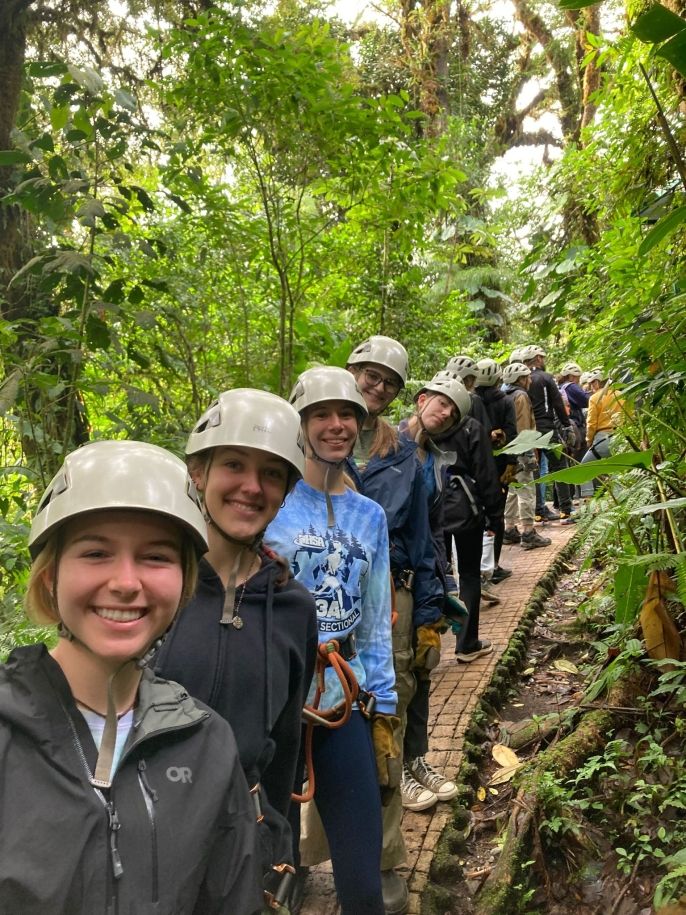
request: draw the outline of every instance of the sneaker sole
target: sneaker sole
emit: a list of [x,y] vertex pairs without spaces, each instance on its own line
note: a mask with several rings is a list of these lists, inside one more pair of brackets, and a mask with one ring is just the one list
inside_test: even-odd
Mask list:
[[401,797],[401,801],[403,808],[414,812],[421,812],[427,810],[436,805],[438,801],[438,795],[431,793],[433,794],[432,798],[424,802],[413,801],[407,802]]
[[493,652],[493,646],[489,646],[488,648],[484,648],[470,653],[456,653],[455,656],[457,661],[463,663],[469,663],[481,657],[483,657]]

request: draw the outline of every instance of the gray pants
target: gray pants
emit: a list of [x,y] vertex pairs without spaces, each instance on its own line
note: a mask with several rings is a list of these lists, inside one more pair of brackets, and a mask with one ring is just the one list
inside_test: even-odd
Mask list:
[[[582,459],[581,464],[589,463],[600,459],[609,457],[611,454],[612,435],[605,431],[596,433],[591,446]],[[589,481],[580,485],[580,494],[582,498],[588,498],[593,496],[595,487],[594,485],[595,481]]]

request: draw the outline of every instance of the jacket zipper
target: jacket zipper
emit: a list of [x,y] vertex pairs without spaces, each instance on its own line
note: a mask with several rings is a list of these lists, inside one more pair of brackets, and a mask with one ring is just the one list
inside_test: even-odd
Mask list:
[[152,787],[147,779],[145,762],[142,758],[138,763],[138,779],[148,815],[151,833],[152,877],[152,902],[157,904],[159,897],[158,852],[156,817],[154,805],[158,800],[158,794]]
[[[123,866],[117,844],[117,833],[120,827],[120,823],[113,799],[108,800],[100,789],[91,784],[92,773],[73,721],[64,704],[60,701],[71,731],[73,745],[81,762],[88,781],[104,808],[107,815],[111,871],[115,883],[111,887],[114,906],[114,912],[118,911],[118,894],[116,889],[117,885],[116,881],[123,875]],[[108,884],[110,872],[108,868]]]

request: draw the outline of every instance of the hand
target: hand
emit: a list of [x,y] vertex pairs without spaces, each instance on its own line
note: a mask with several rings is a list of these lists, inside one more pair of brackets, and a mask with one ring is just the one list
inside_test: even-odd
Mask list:
[[400,718],[395,715],[378,713],[373,716],[371,723],[373,743],[376,761],[378,781],[382,791],[382,803],[387,804],[393,792],[400,784],[402,769],[402,761],[400,731],[401,725]]
[[506,443],[506,436],[505,432],[501,429],[493,429],[490,434],[491,440],[493,445],[497,447],[503,447]]
[[447,630],[446,620],[442,617],[437,621],[419,626],[416,631],[416,644],[414,661],[412,665],[414,669],[420,669],[431,670],[436,667],[440,660],[441,644],[440,633]]

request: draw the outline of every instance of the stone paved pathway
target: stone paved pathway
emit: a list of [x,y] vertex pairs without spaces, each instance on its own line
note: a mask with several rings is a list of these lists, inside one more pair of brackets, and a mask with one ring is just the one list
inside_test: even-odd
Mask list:
[[[464,736],[482,692],[487,688],[496,665],[528,604],[530,596],[554,559],[574,534],[574,525],[545,524],[543,533],[552,539],[551,546],[533,551],[523,551],[519,546],[504,546],[500,564],[513,570],[512,577],[491,589],[502,599],[493,609],[484,609],[483,601],[480,617],[480,635],[491,640],[494,646],[494,652],[469,664],[457,664],[454,659],[454,636],[449,633],[443,636],[442,658],[432,677],[428,760],[454,778],[461,764]],[[408,854],[407,865],[402,871],[410,883],[410,915],[419,915],[421,894],[426,884],[430,865],[439,837],[450,816],[449,804],[438,804],[432,810],[420,813],[404,811],[403,828]],[[301,910],[302,915],[334,915],[339,912],[329,863],[311,869],[306,888],[305,900]]]

